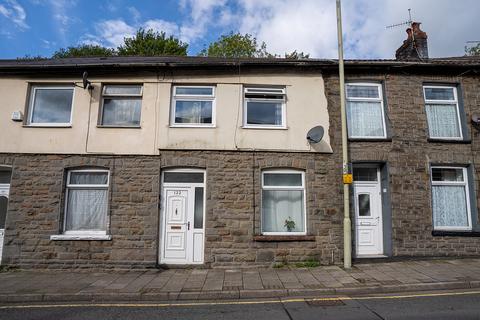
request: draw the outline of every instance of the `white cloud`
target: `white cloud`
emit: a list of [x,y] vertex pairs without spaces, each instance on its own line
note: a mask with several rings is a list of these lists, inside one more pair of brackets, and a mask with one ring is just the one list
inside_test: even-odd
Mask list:
[[130,14],[132,17],[133,21],[137,22],[136,23],[140,20],[141,16],[140,12],[134,7],[128,7],[128,10]]
[[97,32],[96,40],[100,43],[104,43],[110,47],[116,47],[122,44],[125,37],[131,37],[135,34],[136,28],[119,19],[115,20],[107,20],[96,24],[95,28]]
[[175,23],[159,19],[155,19],[153,20],[149,20],[144,23],[143,26],[144,29],[152,29],[155,31],[160,32],[164,31],[167,35],[171,35],[178,36],[180,32],[179,26]]
[[15,0],[6,0],[4,4],[0,4],[0,14],[13,22],[19,29],[24,30],[29,28],[28,24],[26,23],[26,19],[27,15],[23,7]]
[[[393,58],[395,51],[406,37],[405,27],[386,29],[386,26],[408,20],[408,8],[412,8],[413,19],[422,22],[422,29],[428,33],[430,56],[462,55],[466,40],[478,40],[480,1],[472,0],[455,1],[445,0],[405,0],[401,1],[389,0],[344,0],[342,3],[346,58]],[[238,0],[239,10],[234,13],[239,21],[238,28],[242,33],[252,33],[261,41],[266,41],[268,51],[280,54],[294,50],[310,53],[312,57],[325,58],[333,58],[337,57],[336,38],[336,23],[335,0],[305,0],[301,1],[287,0],[278,1],[256,0]]]
[[227,0],[183,0],[179,2],[181,10],[187,13],[188,18],[184,20],[180,27],[180,40],[187,42],[193,42],[204,36],[210,26],[215,24],[215,11],[225,9],[227,4]]

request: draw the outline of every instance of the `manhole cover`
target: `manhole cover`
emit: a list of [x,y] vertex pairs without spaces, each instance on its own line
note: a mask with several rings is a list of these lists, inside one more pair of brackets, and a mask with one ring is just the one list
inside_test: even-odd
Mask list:
[[306,303],[310,306],[320,307],[335,306],[340,306],[345,305],[345,303],[339,299],[334,299],[322,300],[318,299],[320,300],[306,300]]

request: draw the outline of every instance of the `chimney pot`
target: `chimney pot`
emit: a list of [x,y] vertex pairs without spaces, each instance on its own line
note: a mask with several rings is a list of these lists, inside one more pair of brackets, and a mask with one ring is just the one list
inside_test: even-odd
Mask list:
[[407,28],[407,39],[403,43],[397,50],[395,55],[397,60],[420,60],[428,58],[428,53],[427,34],[420,29],[420,22],[413,22],[411,28]]

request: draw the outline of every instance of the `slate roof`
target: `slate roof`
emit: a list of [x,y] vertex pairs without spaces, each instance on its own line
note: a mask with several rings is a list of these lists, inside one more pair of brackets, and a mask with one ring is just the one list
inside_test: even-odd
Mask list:
[[[0,73],[10,73],[44,71],[72,71],[82,69],[100,69],[104,70],[135,69],[176,68],[206,69],[211,68],[248,67],[252,68],[259,67],[279,68],[286,67],[307,67],[326,69],[337,69],[338,61],[334,59],[301,59],[301,60],[278,58],[222,58],[189,56],[185,57],[171,56],[146,57],[140,56],[118,56],[116,57],[89,57],[33,60],[11,59],[0,60]],[[426,68],[442,66],[460,68],[458,67],[476,68],[480,67],[480,56],[432,58],[426,60],[402,61],[391,59],[345,60],[346,68],[385,68],[422,67]]]

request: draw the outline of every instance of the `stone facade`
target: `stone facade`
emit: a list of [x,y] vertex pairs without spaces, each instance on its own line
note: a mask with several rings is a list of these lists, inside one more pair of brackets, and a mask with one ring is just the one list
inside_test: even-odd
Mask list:
[[[468,256],[480,254],[480,234],[472,232],[461,236],[433,236],[430,174],[429,169],[430,164],[455,165],[471,165],[474,170],[474,186],[477,197],[474,202],[478,208],[479,199],[478,195],[479,187],[478,163],[479,159],[480,133],[470,125],[471,114],[480,112],[480,76],[464,75],[465,76],[429,74],[420,75],[416,73],[410,74],[405,69],[402,73],[362,74],[347,73],[346,79],[352,81],[360,80],[367,81],[377,81],[384,84],[387,109],[387,116],[391,129],[391,139],[375,142],[349,141],[349,152],[352,162],[385,162],[389,167],[389,186],[392,215],[392,256]],[[428,131],[422,87],[424,83],[459,84],[459,95],[463,93],[463,102],[468,130],[468,138],[472,141],[446,143],[428,141]],[[330,133],[334,150],[338,151],[341,142],[340,111],[338,74],[324,75],[331,122]]]
[[[299,153],[186,151],[164,151],[158,156],[129,156],[6,154],[0,155],[0,164],[12,165],[13,169],[3,260],[5,264],[26,267],[38,267],[57,268],[68,267],[133,268],[156,267],[158,259],[159,237],[159,199],[161,170],[174,167],[207,169],[205,266],[243,266],[270,265],[275,262],[289,262],[316,259],[325,264],[340,263],[342,255],[341,187],[334,172],[340,172],[340,167],[330,155]],[[52,241],[49,236],[60,233],[63,215],[65,175],[68,168],[97,167],[110,169],[111,175],[109,198],[109,232],[112,236],[112,241]],[[254,240],[254,235],[260,235],[261,171],[269,168],[284,168],[304,170],[306,174],[307,231],[309,236],[299,241],[275,242]]]

